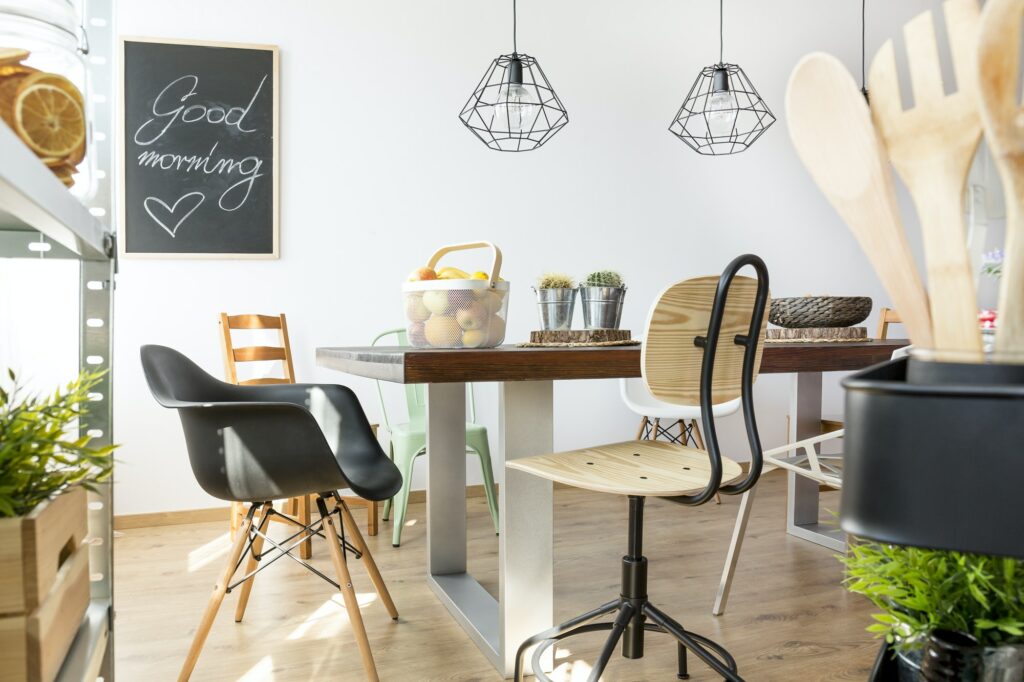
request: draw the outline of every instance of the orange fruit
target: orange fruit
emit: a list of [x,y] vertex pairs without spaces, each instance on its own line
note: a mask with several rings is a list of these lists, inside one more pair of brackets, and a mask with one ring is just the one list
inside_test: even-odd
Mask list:
[[44,82],[29,82],[31,75],[20,84],[13,105],[14,130],[32,150],[42,157],[65,157],[77,151],[84,142],[86,130],[84,112],[82,107],[74,96],[62,87]]

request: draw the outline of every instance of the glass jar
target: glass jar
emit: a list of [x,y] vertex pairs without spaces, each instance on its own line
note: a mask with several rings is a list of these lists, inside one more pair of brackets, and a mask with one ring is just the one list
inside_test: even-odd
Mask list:
[[78,10],[71,0],[0,0],[0,48],[13,48],[26,50],[30,54],[20,63],[38,70],[58,74],[69,80],[82,94],[84,102],[85,130],[85,156],[78,165],[71,192],[83,201],[90,199],[95,191],[95,154],[90,153],[93,143],[91,100],[86,62],[87,44]]

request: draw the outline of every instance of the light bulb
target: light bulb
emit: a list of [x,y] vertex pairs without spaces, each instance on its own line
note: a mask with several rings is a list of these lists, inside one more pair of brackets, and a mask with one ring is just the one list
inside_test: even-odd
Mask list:
[[540,109],[536,95],[521,83],[507,83],[499,92],[498,102],[493,106],[493,113],[492,130],[516,133],[528,132],[533,128]]
[[708,98],[706,114],[709,131],[712,137],[728,137],[732,135],[737,115],[737,100],[731,90],[721,90],[711,94]]

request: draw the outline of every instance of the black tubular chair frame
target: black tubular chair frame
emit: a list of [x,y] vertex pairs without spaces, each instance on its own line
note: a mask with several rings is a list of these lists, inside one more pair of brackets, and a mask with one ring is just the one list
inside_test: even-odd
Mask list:
[[[713,476],[706,489],[695,495],[670,498],[682,504],[702,504],[718,492],[728,495],[742,494],[755,485],[760,476],[763,465],[763,451],[759,436],[753,404],[753,379],[760,335],[769,297],[769,278],[766,265],[760,257],[746,253],[734,259],[723,272],[717,288],[706,338],[697,336],[693,342],[704,350],[700,382],[700,400],[706,447],[711,463]],[[754,306],[747,334],[734,336],[733,343],[745,347],[741,375],[741,397],[744,420],[751,457],[751,465],[747,475],[741,483],[721,485],[722,458],[718,442],[712,406],[712,390],[715,359],[728,293],[738,272],[745,266],[752,266],[757,274],[757,288]]]
[[[756,367],[758,347],[769,296],[769,276],[763,260],[756,255],[746,254],[736,258],[728,265],[719,279],[706,334],[695,338],[694,344],[703,349],[700,383],[700,403],[711,472],[706,488],[697,494],[663,498],[685,505],[698,505],[708,501],[719,491],[731,495],[742,494],[757,483],[763,464],[763,454],[753,408],[753,379]],[[627,553],[622,559],[622,585],[619,597],[595,609],[527,639],[519,647],[515,661],[514,680],[523,680],[525,655],[531,647],[535,647],[531,658],[533,673],[539,682],[551,682],[542,670],[544,653],[560,640],[586,632],[611,631],[588,677],[589,682],[598,682],[621,638],[623,656],[631,659],[642,658],[644,651],[644,633],[649,631],[673,635],[677,642],[677,679],[688,679],[687,651],[692,652],[714,671],[730,682],[742,682],[736,661],[724,647],[706,637],[689,631],[649,601],[647,593],[647,560],[642,553],[644,497],[631,495],[629,499],[629,532]],[[741,396],[746,430],[751,453],[751,469],[741,482],[721,486],[722,459],[717,438],[712,407],[712,392],[715,358],[729,291],[738,271],[747,266],[753,267],[757,274],[757,286],[754,304],[747,333],[734,336],[733,343],[744,347],[743,364],[741,370]],[[591,622],[613,612],[616,618],[609,622]]]

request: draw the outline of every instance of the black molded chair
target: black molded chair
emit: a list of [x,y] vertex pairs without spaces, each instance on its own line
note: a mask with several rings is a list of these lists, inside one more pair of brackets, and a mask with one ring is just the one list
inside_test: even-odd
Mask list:
[[[733,259],[721,276],[701,277],[676,283],[663,291],[650,310],[642,352],[643,379],[649,391],[659,400],[678,405],[700,404],[706,449],[663,441],[638,440],[507,461],[506,467],[579,488],[629,497],[628,553],[622,557],[622,581],[619,596],[605,604],[524,641],[517,652],[514,680],[523,680],[526,654],[533,648],[532,667],[538,681],[550,680],[542,671],[544,652],[561,639],[588,632],[611,631],[588,678],[596,682],[604,671],[620,638],[624,658],[635,659],[643,657],[645,631],[669,634],[677,641],[679,679],[688,679],[687,652],[691,652],[729,682],[741,682],[736,662],[725,648],[706,637],[693,633],[654,605],[647,594],[647,560],[643,553],[643,518],[645,497],[659,497],[684,505],[701,505],[720,494],[739,495],[753,487],[761,474],[763,455],[754,415],[752,386],[758,373],[764,337],[769,296],[767,270],[762,260],[750,254]],[[750,470],[745,474],[736,462],[720,455],[713,406],[741,398],[751,457]],[[739,269],[749,265],[757,272],[757,279],[737,276]],[[594,622],[600,617],[613,614],[614,621]]]
[[[240,386],[218,381],[180,353],[167,347],[148,345],[141,348],[142,365],[151,392],[161,405],[179,410],[192,470],[201,487],[212,496],[228,501],[252,503],[231,548],[226,567],[211,596],[179,676],[180,681],[190,677],[225,594],[242,586],[234,620],[242,619],[255,574],[286,555],[341,590],[368,679],[378,680],[376,669],[347,566],[348,553],[362,560],[379,596],[393,619],[399,615],[350,511],[336,491],[348,488],[365,499],[380,501],[391,498],[401,488],[401,474],[379,446],[355,394],[345,386],[307,384]],[[313,535],[327,540],[338,583],[291,553]],[[315,494],[320,518],[306,526],[274,511],[272,500]],[[296,532],[281,542],[266,536],[268,521],[275,515],[296,525]],[[242,577],[235,576],[247,555],[248,560]],[[264,554],[264,543],[274,548]]]

